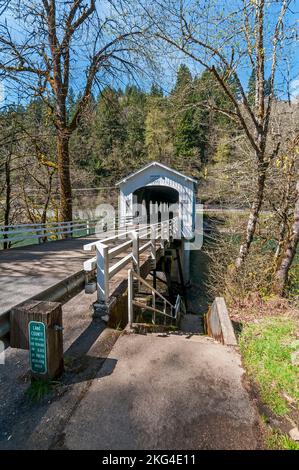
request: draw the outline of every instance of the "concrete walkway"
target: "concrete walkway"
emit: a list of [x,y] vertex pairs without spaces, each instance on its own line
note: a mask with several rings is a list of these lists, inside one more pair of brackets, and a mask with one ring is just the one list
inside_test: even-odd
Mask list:
[[255,409],[242,383],[243,371],[238,353],[232,349],[221,345],[206,337],[178,335],[173,334],[165,337],[157,335],[124,335],[117,341],[102,368],[98,377],[93,382],[87,393],[74,412],[64,430],[62,447],[70,449],[210,449],[254,449],[259,447],[259,427]]

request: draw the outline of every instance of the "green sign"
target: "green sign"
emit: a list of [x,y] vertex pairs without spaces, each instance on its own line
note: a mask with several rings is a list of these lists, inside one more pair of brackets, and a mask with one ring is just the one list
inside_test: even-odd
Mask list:
[[46,333],[45,324],[41,322],[34,321],[30,321],[28,326],[29,332],[29,344],[30,366],[32,372],[39,374],[45,374],[47,371],[47,362],[46,339]]

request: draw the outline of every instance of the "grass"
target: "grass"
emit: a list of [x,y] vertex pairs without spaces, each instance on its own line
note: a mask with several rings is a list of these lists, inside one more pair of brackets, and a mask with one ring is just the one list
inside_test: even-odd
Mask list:
[[30,400],[34,402],[38,402],[42,400],[45,396],[52,392],[57,383],[53,381],[40,379],[34,379],[29,387],[26,391],[26,395]]
[[256,323],[245,325],[240,337],[240,347],[245,367],[249,375],[259,387],[262,401],[276,414],[282,416],[287,414],[290,410],[290,401],[294,405],[299,403],[299,367],[291,364],[291,354],[299,347],[298,340],[295,333],[298,331],[298,324],[295,319],[276,317],[268,317]]
[[266,444],[268,449],[271,450],[299,450],[299,443],[296,442],[291,439],[285,434],[277,431],[271,430],[269,433],[268,437],[266,439]]

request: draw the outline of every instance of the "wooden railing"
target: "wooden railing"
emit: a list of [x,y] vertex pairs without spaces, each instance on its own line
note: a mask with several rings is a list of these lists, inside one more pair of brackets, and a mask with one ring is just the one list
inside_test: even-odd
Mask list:
[[61,222],[53,222],[29,224],[24,224],[0,226],[0,247],[9,248],[17,244],[34,241],[41,243],[51,240],[57,240],[69,236],[75,237],[76,236],[90,235],[97,225],[98,221],[94,220],[77,220],[79,221]]
[[[98,301],[107,302],[109,298],[109,282],[114,276],[131,262],[134,270],[139,276],[140,272],[140,254],[149,249],[154,268],[155,267],[157,256],[157,242],[159,242],[161,248],[165,249],[165,244],[173,235],[177,219],[171,219],[156,224],[133,227],[124,231],[119,231],[116,235],[84,245],[84,250],[89,251],[96,250],[96,256],[84,262],[84,270],[88,272],[96,269],[97,283]],[[117,261],[114,264],[110,262],[119,254],[124,254],[123,258]],[[121,242],[115,246],[115,242]]]

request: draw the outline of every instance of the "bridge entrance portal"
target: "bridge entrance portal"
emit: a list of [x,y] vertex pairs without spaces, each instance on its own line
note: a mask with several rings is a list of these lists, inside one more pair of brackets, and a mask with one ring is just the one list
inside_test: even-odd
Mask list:
[[133,201],[136,209],[134,215],[136,217],[141,216],[141,204],[146,210],[146,222],[149,223],[154,220],[160,222],[169,218],[171,219],[179,215],[179,195],[178,191],[170,187],[164,186],[156,186],[153,185],[141,187],[134,191],[133,196]]

